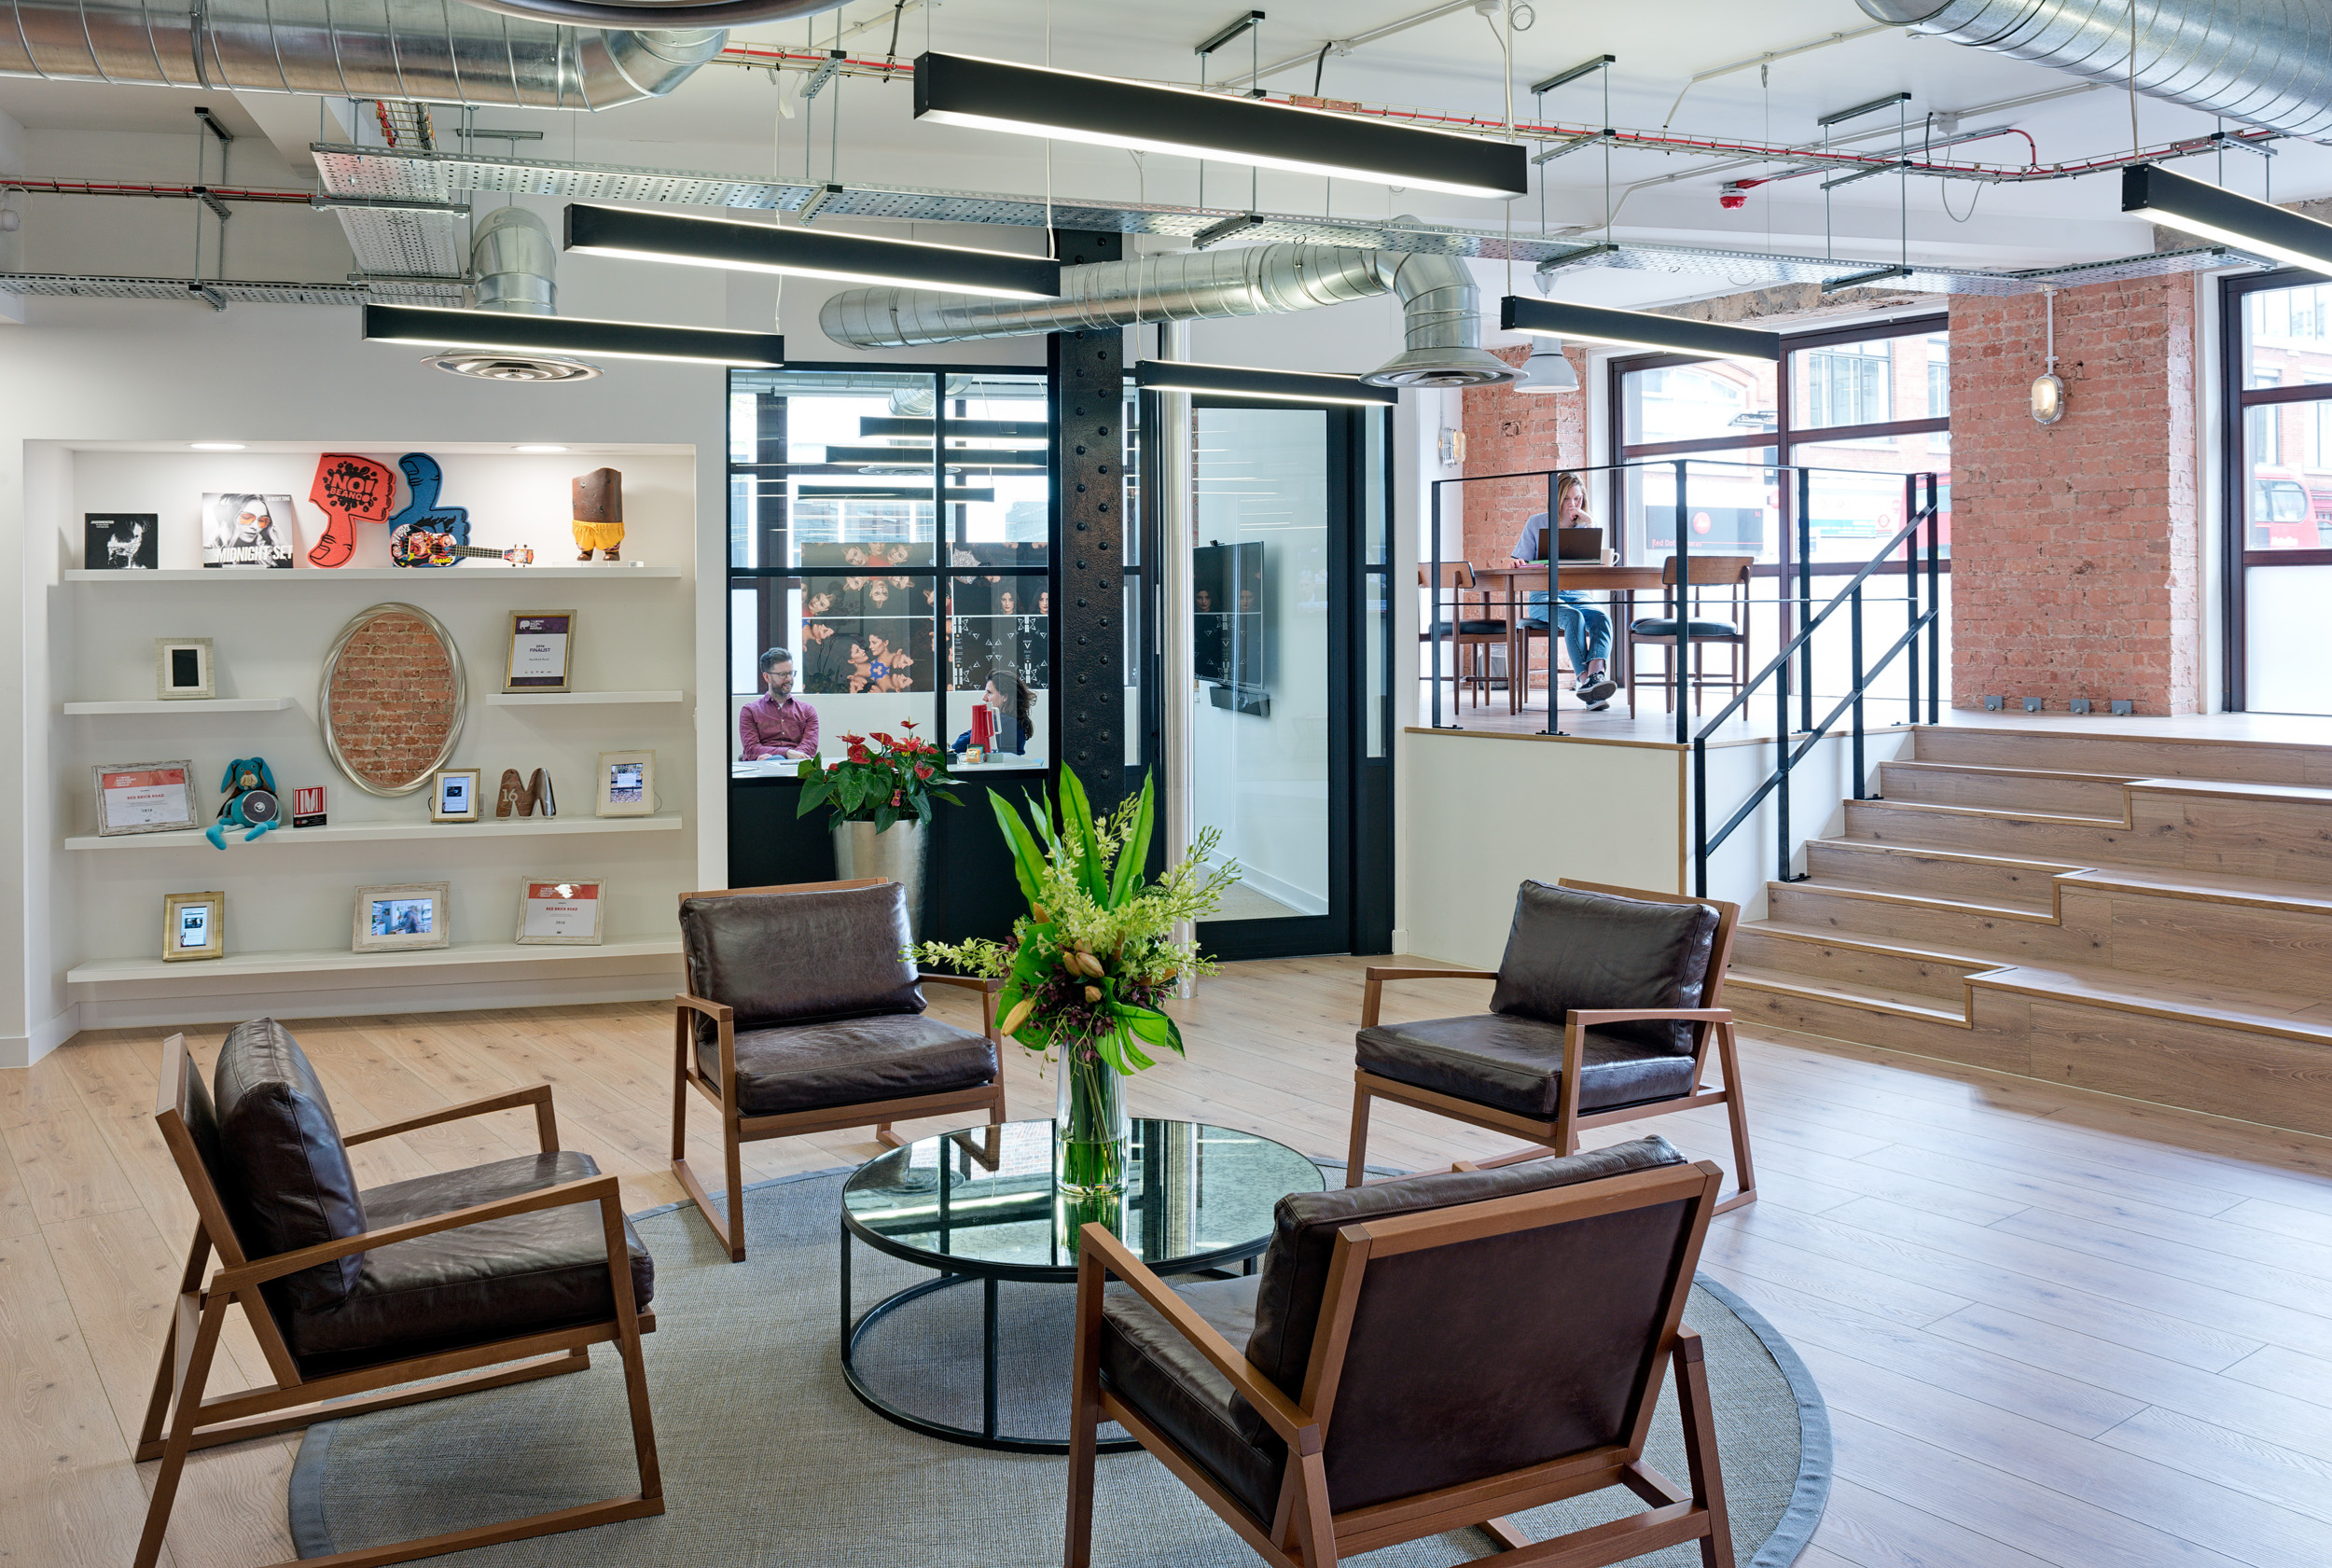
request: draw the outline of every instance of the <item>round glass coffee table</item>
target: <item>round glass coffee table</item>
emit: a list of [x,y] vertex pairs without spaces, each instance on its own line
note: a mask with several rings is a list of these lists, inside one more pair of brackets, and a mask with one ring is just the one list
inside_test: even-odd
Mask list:
[[[1097,1200],[1064,1197],[1053,1186],[1053,1122],[1032,1121],[970,1129],[916,1142],[866,1163],[845,1183],[840,1225],[840,1359],[849,1387],[869,1408],[908,1428],[970,1446],[1026,1452],[1066,1452],[1074,1291],[1065,1290],[1076,1278],[1076,1236],[1089,1220],[1104,1223],[1158,1274],[1179,1275],[1252,1269],[1270,1239],[1278,1198],[1325,1187],[1321,1169],[1295,1150],[1256,1135],[1187,1121],[1134,1120],[1129,1188],[1119,1197]],[[890,1258],[938,1273],[893,1290],[862,1313],[853,1313],[853,1238]],[[960,1285],[981,1285],[977,1314]],[[1135,1446],[1121,1438],[1102,1445],[1112,1451]]]

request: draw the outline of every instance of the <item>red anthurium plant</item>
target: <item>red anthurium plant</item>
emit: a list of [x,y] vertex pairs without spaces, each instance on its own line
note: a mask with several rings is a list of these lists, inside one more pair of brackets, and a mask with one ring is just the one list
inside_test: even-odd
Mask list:
[[946,787],[961,783],[945,772],[945,754],[939,746],[912,735],[915,725],[908,720],[900,727],[909,733],[896,737],[879,730],[868,736],[847,734],[841,737],[848,749],[843,759],[826,768],[817,756],[805,759],[797,771],[804,784],[797,815],[806,815],[822,806],[832,805],[840,821],[873,821],[879,833],[908,818],[928,826],[934,798],[962,804]]

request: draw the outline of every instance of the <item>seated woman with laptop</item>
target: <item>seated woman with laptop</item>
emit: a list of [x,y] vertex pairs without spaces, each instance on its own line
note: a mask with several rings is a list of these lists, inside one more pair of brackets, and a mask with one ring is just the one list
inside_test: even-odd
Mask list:
[[[1560,593],[1554,613],[1556,625],[1564,639],[1575,673],[1575,692],[1590,711],[1604,711],[1618,687],[1606,673],[1613,635],[1606,613],[1586,603],[1582,594],[1566,590]],[[1585,509],[1585,484],[1577,474],[1564,472],[1557,480],[1558,537],[1577,529],[1597,533],[1589,559],[1602,562],[1600,533]],[[1548,514],[1542,511],[1530,515],[1514,548],[1509,566],[1520,567],[1545,563],[1548,556]],[[1543,590],[1528,593],[1525,607],[1540,611],[1536,617],[1525,618],[1522,624],[1532,630],[1545,630],[1544,607],[1548,597]]]

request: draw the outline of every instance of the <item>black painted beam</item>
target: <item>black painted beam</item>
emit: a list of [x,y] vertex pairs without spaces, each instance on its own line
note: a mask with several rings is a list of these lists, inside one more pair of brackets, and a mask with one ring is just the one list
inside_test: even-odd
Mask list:
[[[1124,798],[1127,750],[1124,655],[1124,476],[1121,470],[1124,356],[1119,328],[1050,334],[1048,356],[1056,418],[1054,496],[1059,523],[1055,535],[1055,756],[1058,765],[1074,768],[1098,816]],[[1057,232],[1058,258],[1066,266],[1123,259],[1121,233]]]

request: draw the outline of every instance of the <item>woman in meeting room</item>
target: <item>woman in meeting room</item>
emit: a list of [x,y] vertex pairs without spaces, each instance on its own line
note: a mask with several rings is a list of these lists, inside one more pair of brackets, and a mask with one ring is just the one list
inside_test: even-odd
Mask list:
[[[1575,692],[1590,711],[1604,711],[1618,687],[1606,672],[1612,639],[1610,620],[1603,611],[1586,603],[1582,594],[1567,590],[1560,593],[1554,619],[1565,642],[1575,673]],[[1556,503],[1559,528],[1591,527],[1594,523],[1585,508],[1585,483],[1576,473],[1562,473],[1557,479]],[[1551,543],[1547,534],[1547,512],[1531,514],[1514,548],[1509,566],[1520,567],[1545,563]],[[1544,631],[1547,596],[1544,590],[1529,592],[1525,604],[1539,614],[1523,621],[1524,627]]]
[[[1027,685],[1012,673],[1000,669],[992,673],[983,691],[989,738],[983,743],[988,754],[1024,755],[1030,734],[1033,694]],[[955,740],[952,750],[960,754],[974,743],[973,731],[968,729]]]

